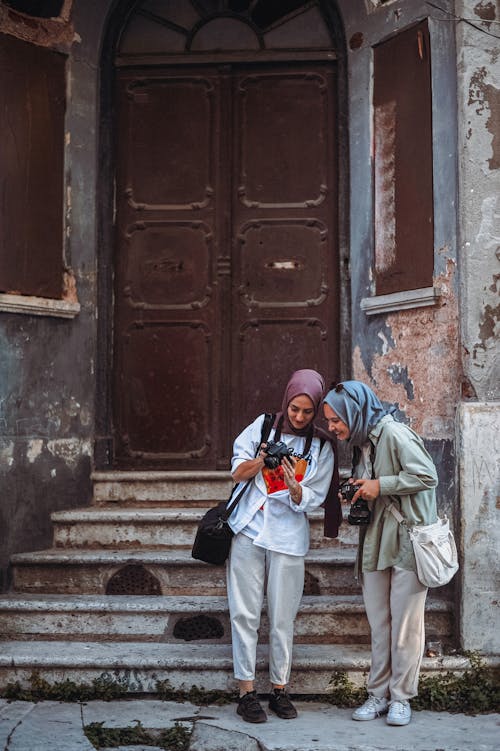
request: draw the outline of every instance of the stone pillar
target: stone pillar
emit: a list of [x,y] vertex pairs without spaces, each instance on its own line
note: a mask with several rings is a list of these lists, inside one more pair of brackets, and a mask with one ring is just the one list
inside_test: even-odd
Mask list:
[[500,589],[499,562],[500,540],[500,402],[469,402],[461,404],[459,412],[459,427],[460,507],[461,526],[460,547],[462,552],[461,571],[462,590],[460,616],[460,635],[463,649],[477,651],[489,655],[500,654],[500,631],[498,624]]

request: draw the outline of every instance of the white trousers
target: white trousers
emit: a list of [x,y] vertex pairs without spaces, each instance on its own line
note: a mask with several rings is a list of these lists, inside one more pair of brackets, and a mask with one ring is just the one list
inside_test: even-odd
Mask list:
[[269,674],[271,683],[275,685],[286,685],[289,681],[292,659],[294,621],[301,601],[304,583],[304,557],[274,552],[255,545],[249,537],[239,533],[233,539],[227,569],[227,591],[231,622],[234,675],[237,680],[255,680],[257,640],[266,583],[267,580],[267,611],[269,622]]
[[421,585],[415,573],[398,567],[393,567],[381,571],[363,572],[362,581],[364,603],[371,631],[371,666],[367,686],[367,691],[378,697],[384,697],[394,700],[407,700],[417,695],[419,674],[424,649],[425,639],[424,617],[427,588]]

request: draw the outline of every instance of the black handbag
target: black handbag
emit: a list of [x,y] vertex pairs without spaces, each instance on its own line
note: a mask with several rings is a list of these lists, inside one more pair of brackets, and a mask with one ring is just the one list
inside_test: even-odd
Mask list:
[[[191,554],[192,558],[216,565],[223,565],[229,555],[232,539],[234,534],[228,523],[228,519],[253,478],[250,478],[241,489],[234,500],[231,500],[237,485],[233,489],[228,502],[223,501],[216,506],[208,510],[199,523]],[[267,441],[275,416],[274,414],[266,413],[263,423],[261,435],[261,444]]]
[[229,506],[225,502],[221,502],[215,507],[208,510],[199,523],[192,550],[192,557],[199,560],[216,565],[223,565],[229,555],[232,539],[234,534],[228,523],[228,519],[249,484],[250,480],[245,483],[239,494]]

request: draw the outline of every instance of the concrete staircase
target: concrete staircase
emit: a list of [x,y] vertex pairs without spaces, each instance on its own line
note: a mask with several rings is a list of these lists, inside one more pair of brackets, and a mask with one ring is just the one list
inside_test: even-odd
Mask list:
[[[229,617],[225,595],[225,569],[196,561],[189,555],[197,523],[206,508],[229,495],[232,485],[229,473],[95,472],[92,506],[53,514],[54,547],[46,550],[12,556],[13,592],[0,597],[0,688],[15,680],[28,686],[31,673],[36,670],[48,681],[89,682],[103,674],[126,683],[130,692],[154,692],[158,681],[168,680],[172,688],[233,690]],[[303,600],[296,624],[295,654],[291,690],[297,693],[324,693],[335,671],[344,670],[355,683],[362,683],[369,664],[369,633],[359,588],[352,575],[357,532],[345,524],[337,541],[322,538],[323,511],[310,514],[311,549],[306,559],[306,581]],[[450,592],[444,588],[429,595],[427,611],[427,639],[453,643],[453,611]],[[258,665],[259,688],[266,690],[268,625],[265,613],[261,625]],[[460,668],[460,660],[424,659],[424,670]]]

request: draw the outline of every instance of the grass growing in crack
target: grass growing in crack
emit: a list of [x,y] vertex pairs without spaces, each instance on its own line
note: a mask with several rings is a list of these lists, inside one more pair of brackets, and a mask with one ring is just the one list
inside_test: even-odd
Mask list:
[[341,671],[335,671],[329,683],[329,691],[324,700],[337,706],[343,708],[356,706],[364,702],[367,697],[367,693],[365,688],[361,688],[350,682],[345,672]]
[[[419,695],[412,700],[412,707],[416,710],[448,711],[454,713],[474,714],[498,712],[500,705],[500,668],[488,668],[477,653],[467,652],[463,655],[469,659],[469,666],[463,671],[441,673],[420,676]],[[9,683],[1,695],[6,699],[36,702],[46,700],[69,702],[87,701],[99,699],[109,701],[131,696],[125,679],[115,679],[105,673],[90,684],[73,682],[69,680],[51,683],[41,677],[37,671],[30,676],[30,688],[23,688],[19,682]],[[189,690],[175,689],[166,681],[157,681],[154,694],[163,701],[189,702],[198,706],[233,704],[237,698],[237,693],[202,689],[193,685]],[[365,688],[359,687],[350,682],[345,672],[335,671],[329,684],[328,693],[312,695],[294,694],[295,698],[311,702],[327,702],[339,707],[353,707],[363,703],[367,696]]]
[[459,675],[450,672],[438,675],[421,677],[419,685],[419,695],[412,700],[412,706],[416,709],[428,709],[436,711],[447,711],[453,713],[475,714],[493,712],[498,712],[500,707],[500,668],[488,669],[477,653],[466,653],[471,666]]
[[189,744],[192,731],[187,729],[185,726],[178,722],[175,722],[174,726],[162,731],[159,736],[157,745],[170,751],[187,751]]
[[151,730],[146,730],[140,722],[136,720],[134,727],[114,728],[105,727],[103,722],[90,723],[84,727],[85,735],[96,749],[109,748],[130,745],[156,746],[170,751],[188,751],[191,734],[191,730],[176,721],[172,727],[155,731]]
[[[477,653],[468,652],[463,655],[469,659],[470,666],[460,673],[447,672],[434,675],[424,675],[419,678],[419,694],[411,700],[412,709],[418,710],[445,711],[452,713],[476,714],[498,712],[500,705],[500,669],[489,669]],[[366,690],[351,683],[344,671],[336,671],[330,682],[331,691],[326,695],[313,697],[319,701],[325,701],[340,707],[354,707],[362,704],[367,697]],[[311,700],[312,696],[302,698]]]
[[35,670],[30,677],[30,688],[23,688],[19,682],[9,683],[3,692],[3,697],[7,699],[34,702],[45,700],[68,702],[99,700],[109,701],[122,698],[127,694],[127,685],[125,680],[117,680],[103,674],[89,683],[77,683],[68,679],[58,682],[50,683],[42,677]]
[[182,702],[186,701],[198,706],[217,705],[224,705],[232,703],[237,700],[237,692],[228,692],[213,690],[208,691],[204,689],[194,685],[188,690],[174,689],[168,680],[156,681],[156,693],[159,699],[165,701],[173,701]]
[[114,728],[104,727],[104,722],[95,722],[88,725],[84,726],[85,735],[96,749],[107,747],[116,747],[122,745],[136,745],[140,743],[144,745],[152,745],[150,736],[139,721],[135,721],[135,726],[123,728]]

